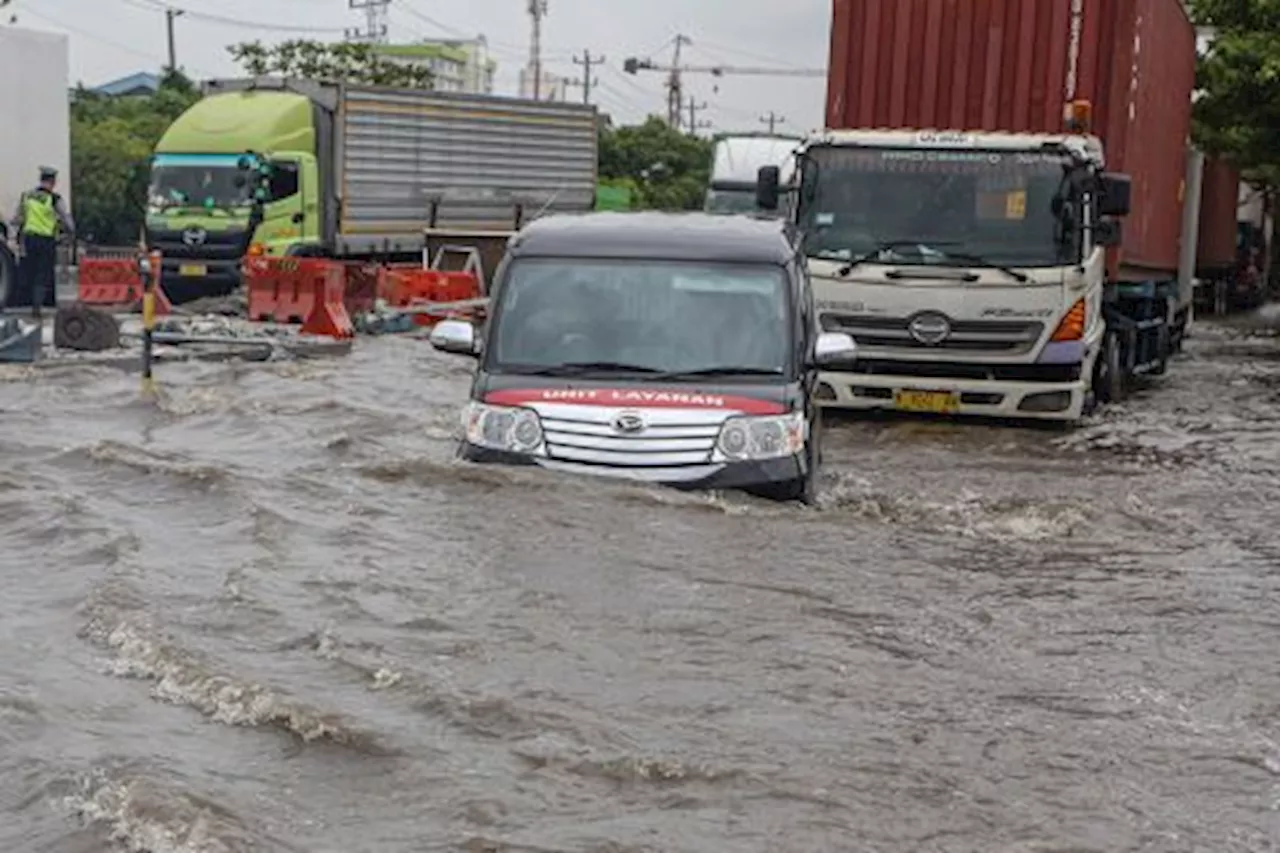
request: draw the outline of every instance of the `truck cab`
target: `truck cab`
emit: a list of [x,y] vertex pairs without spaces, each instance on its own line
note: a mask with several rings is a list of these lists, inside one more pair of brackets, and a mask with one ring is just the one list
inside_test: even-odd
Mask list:
[[[163,253],[163,276],[168,297],[178,302],[201,296],[220,296],[232,292],[240,282],[240,261],[252,243],[254,252],[280,256],[320,242],[320,198],[313,102],[301,94],[251,90],[207,96],[178,118],[160,139],[151,162],[145,235],[148,248]],[[257,174],[268,174],[261,206],[261,223],[249,233]]]
[[[1129,212],[1129,178],[1106,172],[1102,141],[1088,134],[1030,134],[887,130],[826,131],[809,137],[799,151],[800,185],[784,206],[803,231],[821,329],[850,334],[858,344],[858,361],[824,371],[818,395],[828,407],[1011,417],[1073,422],[1081,417],[1115,379],[1117,351],[1103,314],[1108,249],[1120,242],[1120,218]],[[762,168],[758,182],[761,205],[780,205],[779,173]]]
[[717,142],[714,150],[711,177],[704,201],[704,212],[719,214],[757,213],[756,179],[760,168],[771,165],[779,167],[781,181],[784,187],[792,186],[795,176],[795,152],[802,142],[800,138],[752,135],[726,136]]

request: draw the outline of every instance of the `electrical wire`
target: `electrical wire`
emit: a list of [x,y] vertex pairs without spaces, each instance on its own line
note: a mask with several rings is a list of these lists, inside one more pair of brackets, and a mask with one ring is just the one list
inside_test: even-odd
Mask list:
[[182,13],[185,17],[213,24],[242,29],[288,33],[331,34],[345,34],[345,29],[334,27],[319,27],[244,20],[205,12],[164,3],[159,0],[122,0],[125,4],[152,12],[172,9]]

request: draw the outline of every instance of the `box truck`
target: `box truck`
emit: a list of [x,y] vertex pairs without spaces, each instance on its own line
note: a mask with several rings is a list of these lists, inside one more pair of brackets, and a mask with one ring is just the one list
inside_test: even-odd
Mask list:
[[[238,286],[243,254],[302,255],[381,261],[418,260],[435,232],[447,234],[451,243],[493,242],[499,249],[523,221],[548,213],[590,210],[597,190],[597,117],[594,107],[557,102],[537,102],[489,96],[310,81],[257,78],[206,82],[202,99],[175,120],[157,144],[152,163],[145,234],[148,247],[163,252],[163,282],[173,302],[228,293]],[[267,191],[258,208],[261,222],[250,222],[256,176],[265,174]]]
[[68,38],[64,35],[13,27],[0,27],[0,80],[6,83],[0,87],[0,305],[4,304],[17,272],[8,231],[22,193],[36,186],[40,166],[52,166],[59,171],[59,191],[70,206],[72,191],[70,164],[70,98]]
[[[850,333],[860,345],[858,362],[823,374],[821,392],[828,406],[1018,417],[1073,423],[1101,402],[1123,398],[1135,375],[1163,373],[1189,322],[1202,159],[1188,144],[1196,57],[1194,28],[1178,0],[834,0],[825,129],[802,146],[799,189],[783,198],[803,231],[822,328]],[[766,169],[760,176],[761,203],[774,203],[777,173]]]
[[796,137],[761,135],[732,135],[717,139],[714,149],[711,175],[704,201],[704,211],[714,213],[750,213],[756,211],[756,180],[760,167],[775,165],[781,170],[780,177],[783,186],[789,186],[795,177],[795,153],[803,139]]

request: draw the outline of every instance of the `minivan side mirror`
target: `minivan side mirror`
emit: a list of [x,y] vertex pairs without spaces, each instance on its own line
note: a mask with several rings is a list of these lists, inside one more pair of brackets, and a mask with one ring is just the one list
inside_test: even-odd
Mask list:
[[1098,186],[1099,197],[1098,204],[1098,212],[1103,216],[1125,217],[1131,212],[1131,179],[1129,175],[1118,173],[1104,173],[1099,177]]
[[758,171],[756,189],[756,203],[758,208],[767,211],[776,211],[779,206],[781,187],[781,171],[779,167],[770,165],[761,167]]
[[453,354],[461,354],[473,356],[477,355],[477,339],[475,327],[470,322],[463,320],[444,320],[435,325],[428,340],[435,349]]
[[856,341],[851,335],[841,332],[824,332],[820,333],[815,343],[814,366],[822,368],[838,365],[848,364],[856,359],[858,347]]

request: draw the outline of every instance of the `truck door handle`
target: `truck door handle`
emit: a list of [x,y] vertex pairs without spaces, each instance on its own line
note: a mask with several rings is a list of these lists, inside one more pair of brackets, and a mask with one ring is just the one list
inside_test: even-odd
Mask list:
[[293,224],[299,224],[303,222],[305,218],[305,214],[302,212],[298,212],[293,215],[292,220]]

